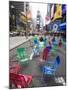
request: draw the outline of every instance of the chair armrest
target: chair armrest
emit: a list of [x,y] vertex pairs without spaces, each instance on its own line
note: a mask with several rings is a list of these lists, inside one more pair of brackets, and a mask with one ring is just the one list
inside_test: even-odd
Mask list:
[[24,58],[26,59],[22,59],[20,60],[21,62],[25,62],[29,60],[29,58]]

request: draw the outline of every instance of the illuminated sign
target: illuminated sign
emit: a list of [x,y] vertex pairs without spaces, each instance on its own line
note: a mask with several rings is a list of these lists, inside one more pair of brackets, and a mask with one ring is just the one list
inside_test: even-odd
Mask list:
[[58,4],[56,6],[56,11],[54,15],[54,20],[58,18],[61,18],[62,16],[62,5]]

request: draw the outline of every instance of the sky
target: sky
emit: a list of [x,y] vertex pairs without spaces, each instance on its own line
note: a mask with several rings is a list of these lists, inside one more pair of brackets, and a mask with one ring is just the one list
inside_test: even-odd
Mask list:
[[44,26],[45,24],[45,17],[47,13],[47,4],[39,3],[29,3],[31,11],[32,11],[32,18],[35,19],[36,19],[38,9],[40,11],[43,21]]

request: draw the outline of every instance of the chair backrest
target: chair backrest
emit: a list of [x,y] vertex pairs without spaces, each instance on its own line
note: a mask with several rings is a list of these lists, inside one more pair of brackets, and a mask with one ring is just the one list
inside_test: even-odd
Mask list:
[[26,53],[25,48],[17,48],[17,53],[21,59],[26,57]]
[[24,48],[17,48],[18,51],[24,51],[26,49]]
[[38,36],[36,34],[33,38],[33,40],[34,44],[38,44]]
[[43,57],[42,58],[43,60],[47,60],[49,52],[48,48],[44,48],[43,53]]
[[38,40],[36,39],[34,39],[34,44],[38,44]]
[[21,68],[19,64],[17,64],[13,63],[11,67],[10,65],[9,72],[12,73],[18,73],[19,72]]
[[19,84],[21,87],[26,87],[27,85],[27,84],[23,75],[16,74],[12,73],[10,73],[10,84],[12,82],[17,88]]
[[56,61],[59,66],[60,62],[60,57],[58,56],[57,55],[56,60]]
[[57,56],[52,68],[56,69],[60,64],[60,58],[61,57]]

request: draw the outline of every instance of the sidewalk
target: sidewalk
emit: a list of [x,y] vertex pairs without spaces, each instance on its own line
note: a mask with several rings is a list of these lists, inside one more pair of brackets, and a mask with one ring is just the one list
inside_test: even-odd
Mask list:
[[16,37],[10,37],[9,40],[9,48],[10,50],[18,46],[23,43],[27,42],[28,40],[32,39],[32,36],[29,36],[27,40],[25,36],[18,36]]

